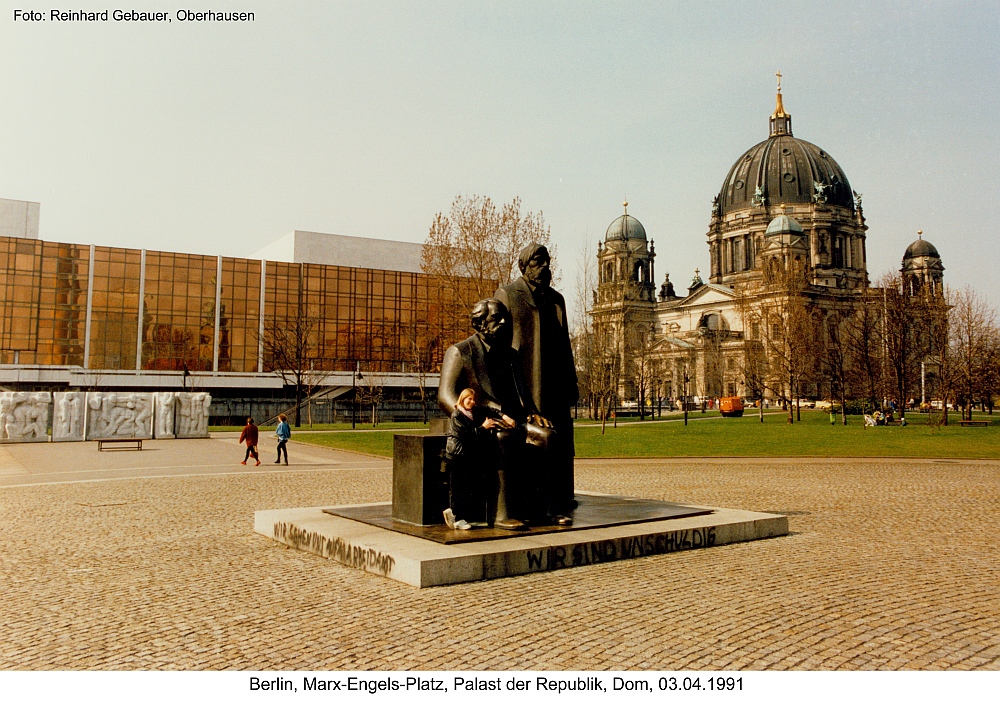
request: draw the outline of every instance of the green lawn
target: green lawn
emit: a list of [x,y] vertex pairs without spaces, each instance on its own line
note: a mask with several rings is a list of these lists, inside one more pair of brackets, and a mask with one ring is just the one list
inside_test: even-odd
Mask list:
[[[291,426],[293,432],[318,431],[352,431],[352,426],[348,423],[324,424],[319,423],[311,425],[305,423],[300,427]],[[374,430],[427,430],[427,424],[416,422],[382,422],[377,425]],[[238,432],[242,431],[242,425],[236,426],[209,426],[209,432]],[[356,427],[358,431],[367,430],[371,431],[373,428],[370,423],[358,423]],[[259,427],[262,432],[273,432],[277,424]]]
[[[1000,417],[978,416],[993,421],[987,428],[963,428],[957,425],[957,415],[952,417],[953,425],[937,428],[926,425],[926,415],[911,414],[908,427],[880,427],[864,429],[861,416],[849,416],[849,426],[830,425],[828,414],[820,411],[803,411],[801,421],[789,426],[781,413],[766,414],[764,424],[759,423],[756,414],[739,419],[692,420],[686,428],[681,421],[658,422],[633,422],[614,428],[609,425],[603,437],[599,428],[580,426],[575,432],[577,457],[660,457],[705,456],[761,457],[772,456],[829,456],[842,457],[887,456],[912,457],[1000,458]],[[392,455],[392,431],[367,432],[349,431],[332,433],[295,433],[294,440],[384,456]],[[413,429],[415,424],[402,424]]]

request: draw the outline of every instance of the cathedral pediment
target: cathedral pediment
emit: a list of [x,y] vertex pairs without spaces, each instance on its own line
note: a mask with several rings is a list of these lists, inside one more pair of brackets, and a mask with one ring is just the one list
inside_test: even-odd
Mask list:
[[736,295],[734,290],[728,286],[711,283],[701,286],[691,294],[680,302],[675,308],[681,308],[699,305],[712,305],[730,303],[735,299]]

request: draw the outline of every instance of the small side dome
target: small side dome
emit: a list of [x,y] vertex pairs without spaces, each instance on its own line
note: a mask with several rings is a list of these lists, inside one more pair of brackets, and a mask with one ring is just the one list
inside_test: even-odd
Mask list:
[[613,221],[606,231],[606,241],[632,239],[646,240],[646,233],[641,223],[636,219],[630,215],[624,214]]
[[918,238],[918,240],[909,245],[906,250],[903,257],[904,261],[915,258],[924,257],[941,258],[935,247],[930,243],[922,238]]
[[793,218],[785,214],[781,214],[773,219],[769,224],[765,232],[765,236],[777,235],[790,233],[795,234],[803,234],[803,227]]

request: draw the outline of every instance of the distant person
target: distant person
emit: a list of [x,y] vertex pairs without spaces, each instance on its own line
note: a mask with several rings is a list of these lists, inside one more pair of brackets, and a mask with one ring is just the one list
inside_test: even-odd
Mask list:
[[287,421],[287,417],[284,413],[278,415],[279,422],[275,432],[278,439],[277,450],[277,458],[274,464],[280,464],[283,451],[284,453],[284,465],[288,465],[287,443],[290,439],[291,435],[291,431]]
[[254,419],[251,417],[247,419],[247,423],[243,429],[238,443],[246,443],[246,454],[241,464],[246,465],[248,459],[252,456],[256,461],[256,465],[261,465],[257,448],[259,433],[258,428],[254,423]]

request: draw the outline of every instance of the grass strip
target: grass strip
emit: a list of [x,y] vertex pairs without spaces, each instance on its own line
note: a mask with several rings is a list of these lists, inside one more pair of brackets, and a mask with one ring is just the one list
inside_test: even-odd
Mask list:
[[[628,423],[615,428],[609,426],[603,436],[599,429],[580,426],[574,433],[578,458],[727,456],[732,457],[912,457],[1000,459],[1000,416],[976,415],[977,419],[989,420],[991,425],[984,428],[961,428],[955,415],[948,427],[928,425],[926,415],[910,414],[906,428],[897,426],[864,428],[861,416],[850,416],[848,426],[829,424],[829,415],[821,411],[804,411],[800,422],[789,425],[784,414],[767,414],[762,425],[754,415],[741,418],[691,421],[685,428],[682,421]],[[392,457],[393,432],[364,432],[347,430],[328,433],[295,433],[295,440],[386,457]],[[414,424],[402,424],[412,429]]]

